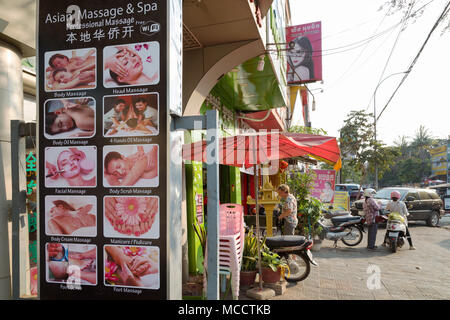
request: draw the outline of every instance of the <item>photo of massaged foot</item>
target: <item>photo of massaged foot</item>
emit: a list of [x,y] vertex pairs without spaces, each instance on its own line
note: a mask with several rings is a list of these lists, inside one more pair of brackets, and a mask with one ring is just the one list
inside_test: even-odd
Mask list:
[[46,243],[46,281],[50,283],[64,283],[74,285],[97,285],[97,247],[93,245],[58,243]]
[[45,160],[45,187],[96,187],[96,162],[97,148],[94,146],[82,146],[80,147],[47,147],[44,154]]
[[104,198],[104,233],[105,237],[120,238],[148,238],[155,239],[159,238],[159,197],[155,196],[122,196],[118,197],[108,196]]
[[67,50],[47,52],[44,54],[45,66],[45,91],[49,92],[54,91],[88,89],[92,89],[96,88],[96,48],[87,48],[85,49]]
[[103,60],[104,87],[110,88],[145,85],[153,85],[159,83],[160,71],[160,51],[159,42],[146,42],[115,46],[108,46],[104,48],[103,52],[104,62]]
[[158,247],[140,246],[132,246],[106,245],[104,248],[104,285],[109,286],[136,287],[147,289],[159,289],[160,285],[160,281],[159,264],[160,256]]
[[153,144],[147,145],[125,145],[105,146],[103,149],[103,159],[104,179],[103,183],[105,187],[155,187],[159,186],[158,163],[159,156],[158,145]]
[[104,116],[103,115],[104,137],[110,137],[141,136],[150,136],[159,134],[158,124],[159,116],[159,97],[158,93],[152,93],[148,94],[140,94],[117,96],[105,96],[103,100]]
[[95,99],[88,97],[83,98],[65,99],[51,99],[46,101],[44,105],[45,111],[44,119],[45,121],[45,127],[44,134],[47,139],[85,138],[89,138],[95,135]]
[[97,204],[97,198],[94,196],[45,196],[45,210],[46,232],[47,235],[67,235],[89,237],[95,237],[97,234]]

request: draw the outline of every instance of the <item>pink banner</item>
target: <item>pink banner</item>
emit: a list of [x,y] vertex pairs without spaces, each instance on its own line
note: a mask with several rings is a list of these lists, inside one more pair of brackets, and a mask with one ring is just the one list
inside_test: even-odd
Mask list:
[[313,170],[316,174],[316,178],[314,184],[312,192],[312,196],[320,200],[324,203],[333,203],[334,199],[335,177],[335,170]]
[[322,81],[322,47],[321,43],[322,39],[321,34],[321,21],[312,23],[295,26],[287,27],[286,32],[287,53],[287,83],[292,85],[317,81]]

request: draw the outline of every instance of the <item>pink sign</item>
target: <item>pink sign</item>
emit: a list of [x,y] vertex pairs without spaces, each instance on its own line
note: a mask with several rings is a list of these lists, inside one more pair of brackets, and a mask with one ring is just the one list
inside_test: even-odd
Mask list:
[[322,79],[322,47],[321,43],[322,39],[321,34],[321,21],[312,23],[288,27],[286,29],[287,57],[287,83],[293,85],[323,80]]
[[316,174],[316,178],[314,184],[312,192],[312,196],[320,200],[324,203],[333,203],[334,199],[335,175],[335,170],[313,170]]

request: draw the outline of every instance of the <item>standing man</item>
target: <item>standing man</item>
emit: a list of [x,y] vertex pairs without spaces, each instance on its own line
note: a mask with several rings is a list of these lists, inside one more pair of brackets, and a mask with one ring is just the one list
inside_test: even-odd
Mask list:
[[368,243],[367,248],[370,250],[376,250],[378,246],[375,246],[376,237],[377,233],[377,226],[376,218],[379,214],[380,207],[378,203],[374,200],[373,196],[377,193],[374,189],[368,188],[364,190],[364,194],[365,200],[363,204],[363,209],[367,225],[368,225]]
[[289,193],[289,186],[285,184],[281,184],[277,189],[278,194],[284,201],[281,214],[277,219],[284,219],[283,230],[282,235],[293,235],[296,227],[298,223],[297,214],[297,202],[296,197]]

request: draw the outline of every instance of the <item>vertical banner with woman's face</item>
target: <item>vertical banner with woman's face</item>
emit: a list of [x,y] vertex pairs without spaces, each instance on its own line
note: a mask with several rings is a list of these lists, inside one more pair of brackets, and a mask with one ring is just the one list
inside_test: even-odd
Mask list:
[[322,49],[321,22],[316,22],[312,23],[294,26],[286,27],[287,59],[287,81],[288,85],[294,85],[322,80]]
[[335,170],[314,170],[316,177],[314,183],[312,192],[312,196],[320,200],[324,203],[333,203],[334,198],[335,180]]
[[167,299],[167,224],[166,220],[167,194],[168,85],[169,81],[167,61],[169,40],[174,41],[168,28],[172,20],[181,24],[181,18],[169,13],[167,1],[157,0],[149,2],[130,0],[82,0],[76,1],[63,0],[59,1],[38,1],[38,62],[39,193],[39,278],[41,299]]

